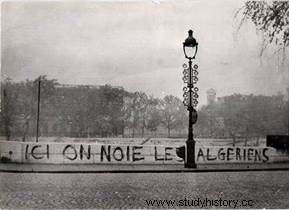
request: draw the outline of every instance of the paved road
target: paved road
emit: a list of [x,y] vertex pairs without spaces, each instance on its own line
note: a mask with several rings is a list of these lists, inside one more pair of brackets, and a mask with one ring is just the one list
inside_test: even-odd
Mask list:
[[289,208],[289,171],[271,171],[259,172],[252,172],[230,172],[188,173],[143,173],[97,174],[46,174],[28,173],[24,174],[18,173],[0,173],[0,208],[35,208],[39,209],[50,208],[149,208],[145,199],[167,199],[182,200],[185,198],[189,200],[194,199],[226,199],[253,200],[253,208]]

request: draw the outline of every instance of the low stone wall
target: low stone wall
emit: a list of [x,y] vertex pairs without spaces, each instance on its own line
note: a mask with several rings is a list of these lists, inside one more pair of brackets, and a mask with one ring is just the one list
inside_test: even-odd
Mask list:
[[[28,163],[68,164],[183,164],[184,160],[177,156],[176,152],[177,146],[151,145],[132,145],[110,144],[84,143],[32,143],[5,141],[0,142],[0,158],[1,162]],[[269,147],[244,147],[212,146],[201,146],[197,145],[195,151],[195,159],[197,164],[210,164],[251,163],[262,163],[289,162],[288,154],[280,153],[276,149]]]

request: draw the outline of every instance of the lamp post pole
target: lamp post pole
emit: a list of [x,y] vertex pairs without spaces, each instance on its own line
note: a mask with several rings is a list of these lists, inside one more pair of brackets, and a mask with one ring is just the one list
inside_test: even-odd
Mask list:
[[[193,124],[195,124],[197,120],[197,112],[194,107],[196,107],[198,103],[197,99],[199,94],[197,94],[198,88],[193,85],[197,83],[198,79],[197,77],[198,73],[197,69],[199,65],[192,66],[192,61],[195,57],[197,53],[198,48],[198,44],[193,35],[193,31],[189,30],[188,34],[190,34],[183,44],[183,48],[185,56],[188,60],[189,67],[185,63],[183,66],[184,70],[183,73],[184,75],[183,80],[187,86],[183,88],[184,92],[184,104],[189,112],[188,138],[186,142],[186,146],[185,165],[186,168],[196,168],[195,157],[195,143],[193,131]],[[194,51],[193,55],[188,55],[188,51]]]
[[189,62],[189,85],[188,83],[189,89],[189,104],[188,108],[189,114],[189,123],[188,134],[188,138],[186,142],[187,151],[185,152],[187,153],[186,158],[185,167],[188,168],[196,168],[195,159],[195,142],[193,134],[193,113],[194,109],[192,105],[192,90],[193,86],[192,79],[192,60],[190,57]]

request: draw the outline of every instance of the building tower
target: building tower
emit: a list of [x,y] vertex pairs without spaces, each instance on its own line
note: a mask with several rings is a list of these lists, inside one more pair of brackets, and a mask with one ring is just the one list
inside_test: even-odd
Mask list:
[[207,90],[207,105],[210,105],[215,103],[216,97],[216,90],[212,89],[214,88],[209,88],[211,89]]

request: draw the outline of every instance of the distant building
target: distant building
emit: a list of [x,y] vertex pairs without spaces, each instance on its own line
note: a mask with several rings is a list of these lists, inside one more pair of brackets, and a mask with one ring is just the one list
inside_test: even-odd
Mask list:
[[210,105],[215,103],[216,99],[216,89],[215,91],[212,87],[211,89],[207,90],[207,105]]

